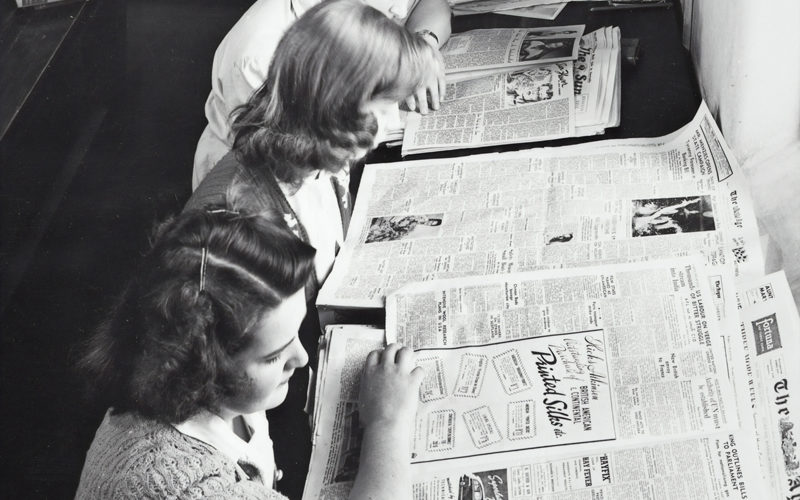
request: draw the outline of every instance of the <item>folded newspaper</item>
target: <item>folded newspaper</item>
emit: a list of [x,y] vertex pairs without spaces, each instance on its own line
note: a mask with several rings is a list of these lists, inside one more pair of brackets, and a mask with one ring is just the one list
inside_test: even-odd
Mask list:
[[534,17],[552,20],[557,16],[567,3],[562,0],[450,0],[451,10],[455,16],[486,13],[490,12],[503,13],[513,10],[518,10],[527,9],[533,11],[538,11],[539,15],[531,16]]
[[633,261],[702,253],[710,266],[721,269],[733,265],[738,276],[763,276],[763,261],[755,217],[745,177],[704,103],[691,123],[665,137],[600,141],[589,144],[462,157],[365,166],[346,241],[316,302],[322,308],[382,308],[386,295],[408,283],[435,279]]
[[460,16],[480,14],[490,12],[497,14],[548,20],[555,20],[564,8],[567,2],[544,5],[535,5],[529,0],[524,0],[517,2],[507,2],[503,0],[490,0],[485,2],[483,1],[466,4],[451,9],[454,16]]
[[[778,498],[769,491],[790,497],[791,480],[799,478],[792,424],[799,409],[787,392],[799,369],[788,358],[798,347],[800,325],[783,275],[772,275],[743,288],[741,334],[723,331],[713,310],[718,293],[711,288],[713,270],[699,254],[676,259],[430,281],[412,284],[392,294],[387,301],[386,338],[413,346],[425,372],[412,438],[413,499],[418,500],[565,498],[644,499],[703,498]],[[360,445],[357,410],[358,376],[367,353],[381,344],[381,331],[362,327],[338,327],[327,338],[327,351],[314,434],[315,440],[304,500],[346,498],[357,470]],[[721,341],[727,337],[734,345],[730,368]],[[736,301],[730,296],[724,307],[728,316],[736,315]],[[728,372],[736,373],[736,394]]]
[[[552,28],[479,30],[452,37],[443,50],[449,83],[439,110],[426,115],[408,113],[402,145],[402,155],[445,150],[517,143],[524,143],[603,133],[606,127],[619,126],[621,77],[620,62],[620,32],[618,28],[605,27],[583,36],[583,26],[565,26]],[[531,58],[524,55],[534,52],[541,56],[534,67],[530,65]],[[534,48],[533,42],[560,46],[556,49]]]

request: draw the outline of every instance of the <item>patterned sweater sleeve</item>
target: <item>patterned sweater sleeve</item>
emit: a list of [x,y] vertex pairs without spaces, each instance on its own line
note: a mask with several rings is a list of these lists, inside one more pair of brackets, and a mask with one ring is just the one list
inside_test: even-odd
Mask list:
[[166,498],[186,500],[211,499],[256,500],[285,500],[284,496],[264,484],[241,477],[234,462],[216,449],[202,442],[183,435],[171,426],[129,414],[109,415],[103,421],[87,454],[76,497],[80,500],[125,499],[162,499]]

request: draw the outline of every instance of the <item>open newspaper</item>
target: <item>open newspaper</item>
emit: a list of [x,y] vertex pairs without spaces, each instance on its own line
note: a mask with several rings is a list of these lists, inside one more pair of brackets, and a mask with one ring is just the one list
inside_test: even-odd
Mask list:
[[[443,280],[412,284],[391,295],[387,302],[387,341],[401,340],[417,349],[417,362],[425,371],[412,439],[414,499],[531,498],[746,498],[762,490],[753,433],[740,432],[732,387],[728,379],[705,263],[698,256],[671,260]],[[331,338],[323,377],[328,380],[322,393],[315,445],[304,499],[347,498],[358,456],[356,375],[367,352],[379,343],[375,335],[344,328]]]
[[780,272],[739,284],[739,292],[741,325],[739,342],[734,344],[734,351],[740,362],[735,364],[734,380],[740,409],[740,420],[754,427],[763,477],[771,490],[760,498],[800,499],[800,459],[798,455],[796,425],[800,423],[800,402],[797,395],[797,388],[800,383],[800,365],[797,360],[800,349],[800,319],[784,272]]
[[[619,28],[604,27],[575,40],[575,61],[543,64],[511,71],[486,70],[449,74],[447,90],[438,111],[425,115],[408,113],[402,147],[402,155],[461,148],[471,148],[505,144],[532,142],[603,133],[605,128],[619,125],[619,93],[621,86]],[[551,29],[581,30],[583,26],[566,26]],[[475,78],[476,74],[483,74],[487,71],[495,73]],[[503,30],[480,30],[490,33]]]
[[590,144],[465,157],[365,166],[346,241],[319,296],[318,305],[331,308],[382,307],[387,294],[408,283],[434,279],[652,259],[701,252],[710,266],[721,267],[733,263],[738,275],[763,276],[763,263],[757,228],[745,178],[704,103],[691,123],[667,137],[601,141]]
[[455,82],[489,75],[500,71],[530,67],[534,65],[573,60],[577,58],[580,40],[586,25],[571,25],[567,26],[528,28],[502,28],[480,29],[454,34],[441,49],[448,81]]

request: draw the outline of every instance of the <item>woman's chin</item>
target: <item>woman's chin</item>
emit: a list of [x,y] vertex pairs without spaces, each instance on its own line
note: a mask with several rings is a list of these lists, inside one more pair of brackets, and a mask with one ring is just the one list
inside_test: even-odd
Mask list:
[[267,399],[266,404],[265,410],[269,410],[277,407],[285,401],[287,397],[289,384],[287,379],[287,381],[277,386]]

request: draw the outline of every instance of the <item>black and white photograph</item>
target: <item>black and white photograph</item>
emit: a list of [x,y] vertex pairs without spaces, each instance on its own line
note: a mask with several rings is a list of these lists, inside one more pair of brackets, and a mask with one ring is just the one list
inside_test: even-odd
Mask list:
[[459,480],[459,486],[458,500],[500,500],[508,498],[508,485],[507,470],[500,469],[467,474],[462,475]]
[[632,204],[633,211],[631,220],[632,236],[637,237],[712,231],[716,229],[714,211],[710,196],[706,195],[678,198],[659,198],[639,200],[634,200]]
[[507,105],[517,105],[545,101],[552,99],[554,94],[552,71],[549,67],[536,67],[536,68],[509,73],[506,79],[506,83]]
[[[800,498],[800,454],[797,447],[800,333],[800,1],[619,0],[615,1],[472,0],[0,0],[0,497],[18,499],[508,500],[534,497],[651,500]],[[510,341],[542,340],[530,363],[508,354]],[[443,361],[466,350],[477,360],[469,370]],[[574,430],[614,439],[586,442]],[[527,447],[542,440],[552,443],[544,453]],[[589,411],[601,400],[609,412]]]
[[385,216],[372,218],[366,238],[365,243],[385,242],[403,240],[410,240],[435,237],[439,235],[443,221],[443,213],[435,214]]
[[578,38],[570,37],[539,38],[529,33],[522,41],[520,46],[519,57],[519,62],[536,61],[544,61],[553,60],[571,57],[575,44],[578,43]]

